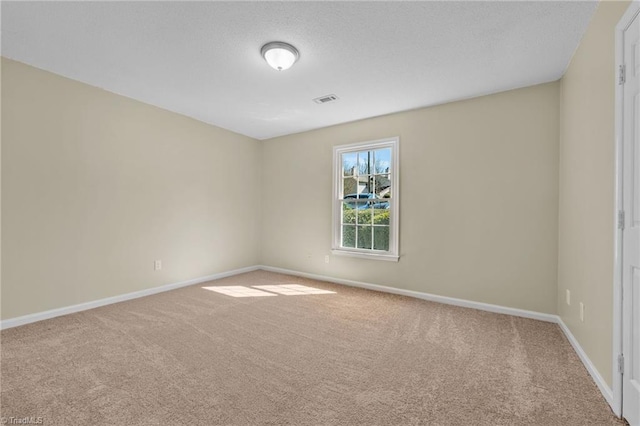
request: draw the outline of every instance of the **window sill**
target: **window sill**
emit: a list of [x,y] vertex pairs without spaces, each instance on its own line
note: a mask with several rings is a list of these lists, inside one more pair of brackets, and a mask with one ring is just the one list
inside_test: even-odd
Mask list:
[[360,258],[372,260],[378,260],[395,262],[399,262],[399,256],[391,254],[382,254],[372,253],[360,251],[355,251],[340,249],[332,249],[332,254],[334,255]]

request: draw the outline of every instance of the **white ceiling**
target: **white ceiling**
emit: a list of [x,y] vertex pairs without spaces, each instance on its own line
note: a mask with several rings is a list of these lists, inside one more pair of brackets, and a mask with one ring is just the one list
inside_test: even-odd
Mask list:
[[[562,76],[598,3],[594,1],[495,2],[57,2],[2,2],[2,55],[80,81],[255,138],[264,139],[395,112],[556,80]],[[260,47],[268,41],[285,41],[299,48],[301,59],[288,71],[278,72],[270,68],[260,56]],[[319,105],[311,99],[333,93],[340,98],[337,102]]]

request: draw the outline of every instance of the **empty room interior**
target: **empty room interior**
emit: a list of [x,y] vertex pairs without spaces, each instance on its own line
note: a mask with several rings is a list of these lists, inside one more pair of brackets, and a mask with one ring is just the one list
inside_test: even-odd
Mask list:
[[639,1],[601,1],[125,2],[1,2],[1,168],[0,419],[3,424],[186,425],[640,425],[640,32]]

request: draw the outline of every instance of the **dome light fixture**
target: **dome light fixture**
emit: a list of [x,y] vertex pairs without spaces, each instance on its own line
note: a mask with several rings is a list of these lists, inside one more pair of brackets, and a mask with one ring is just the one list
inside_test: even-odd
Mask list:
[[267,63],[273,68],[279,71],[285,70],[291,67],[299,58],[299,52],[295,47],[287,43],[281,42],[270,42],[261,47],[261,54]]

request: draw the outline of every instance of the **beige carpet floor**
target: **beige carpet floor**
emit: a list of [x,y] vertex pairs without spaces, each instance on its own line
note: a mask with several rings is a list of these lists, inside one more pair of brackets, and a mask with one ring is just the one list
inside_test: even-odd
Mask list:
[[[44,425],[560,425],[598,425],[623,424],[616,419],[557,325],[538,321],[478,311],[262,271],[258,271],[2,331],[1,336],[1,415],[6,418],[41,417]],[[206,286],[251,286],[297,284],[336,292],[332,294],[280,295],[268,297],[234,297],[202,288]]]

